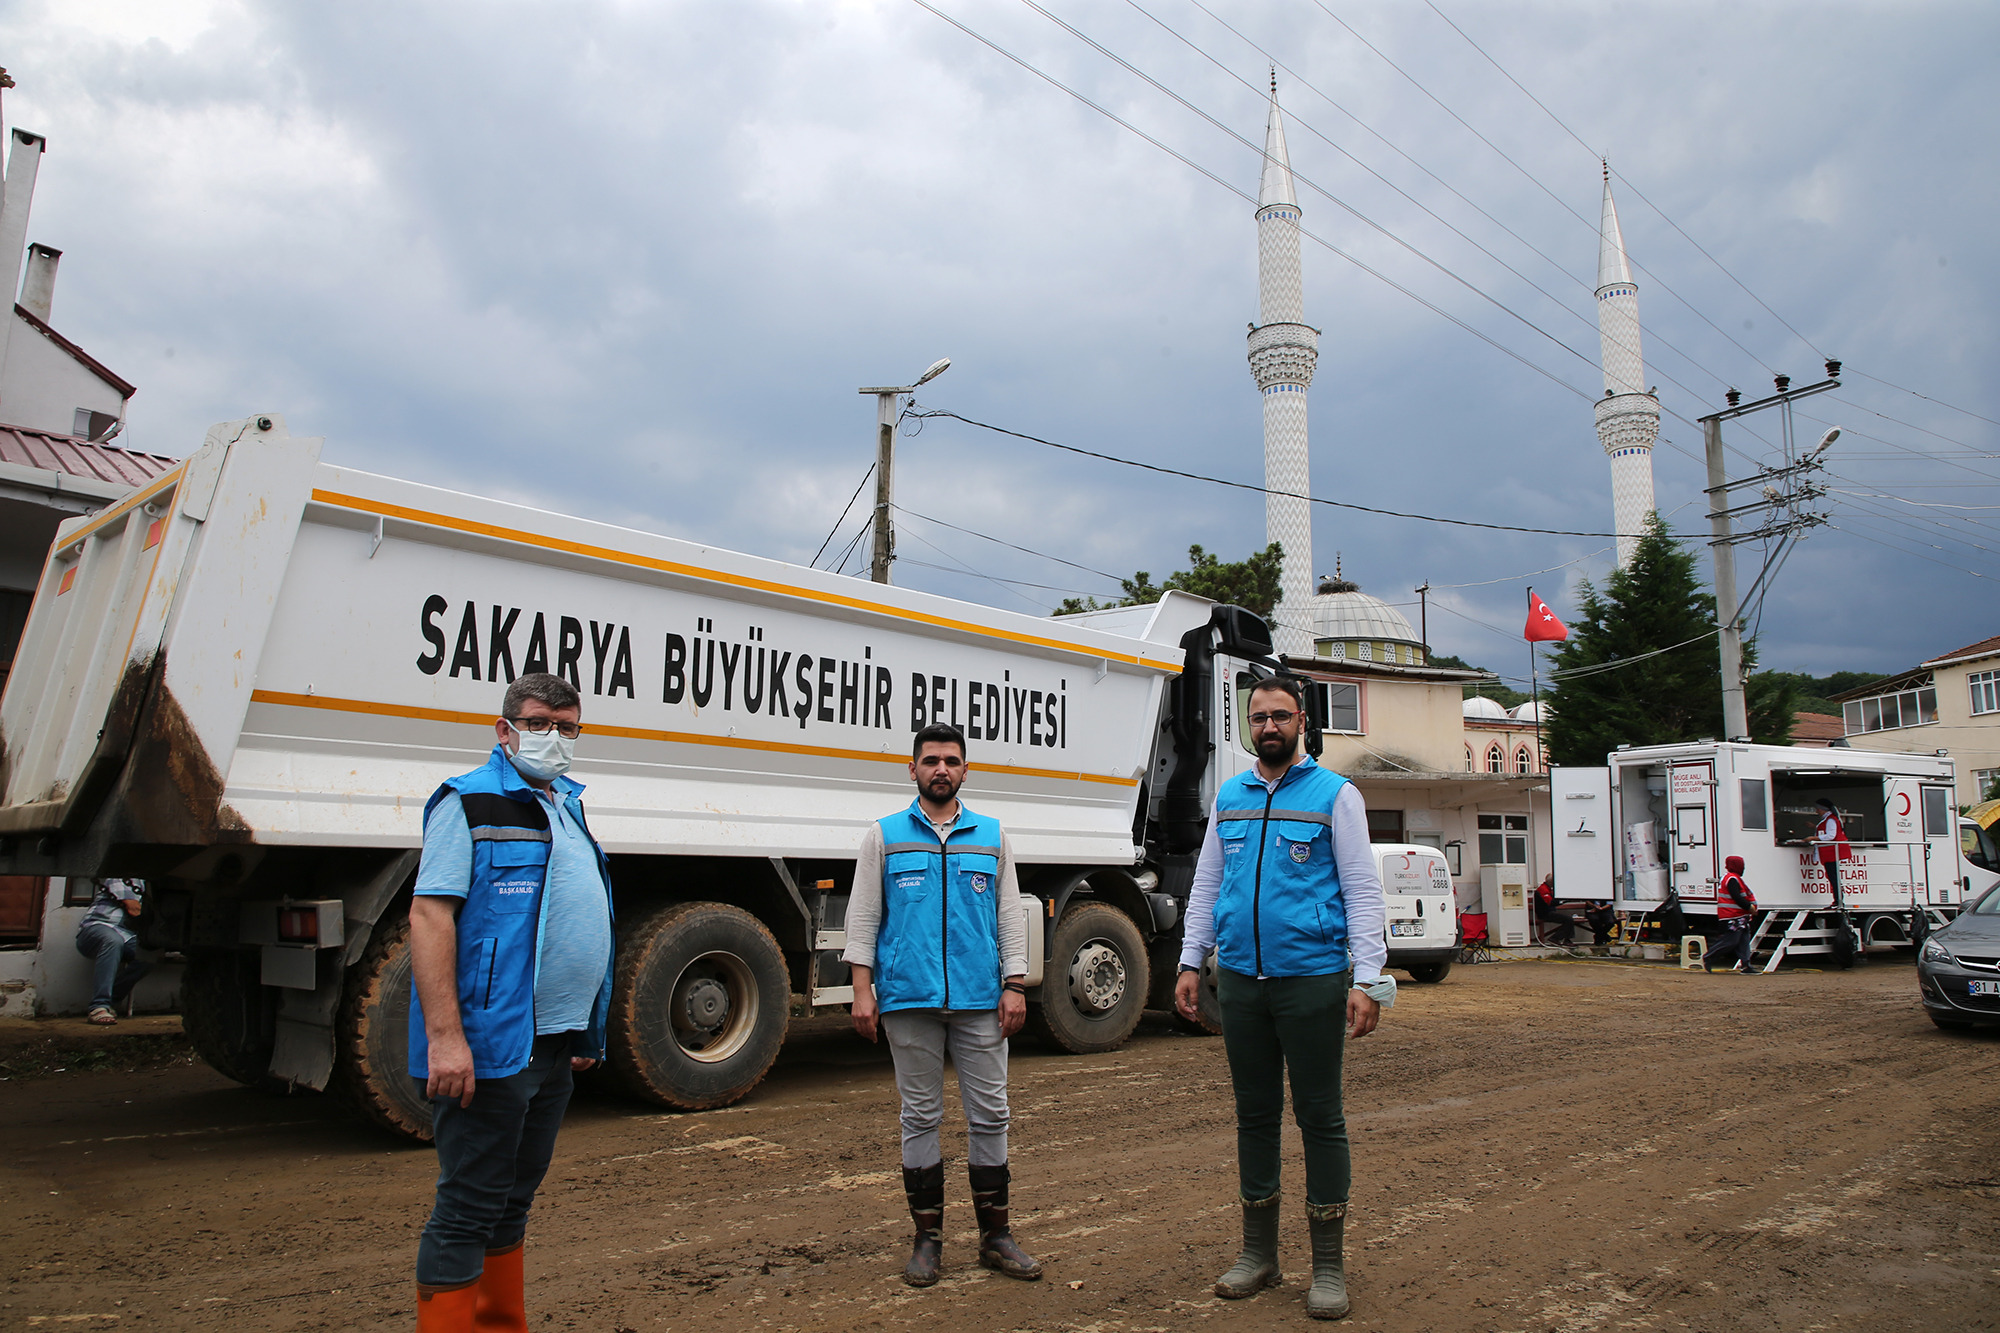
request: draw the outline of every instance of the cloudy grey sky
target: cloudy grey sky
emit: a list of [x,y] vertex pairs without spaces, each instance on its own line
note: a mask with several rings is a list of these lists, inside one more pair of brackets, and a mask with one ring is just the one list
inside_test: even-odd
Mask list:
[[[277,409],[338,462],[802,562],[812,559],[872,458],[873,405],[855,387],[905,381],[941,354],[955,363],[918,401],[1050,439],[1251,483],[1261,481],[1261,416],[1242,337],[1256,310],[1254,223],[1242,199],[910,0],[863,3],[259,3],[255,0],[4,0],[6,121],[50,136],[29,236],[65,250],[53,323],[139,386],[127,444],[183,455],[213,421]],[[1799,407],[1801,437],[1843,424],[1823,527],[1787,563],[1762,613],[1764,663],[1808,672],[1896,668],[1994,633],[2000,526],[1992,51],[2000,48],[2000,11],[1988,5],[1364,3],[1335,0],[1042,0],[1042,6],[1238,134],[1262,141],[1261,82],[1275,57],[1307,227],[1353,258],[1306,244],[1307,318],[1325,330],[1310,410],[1316,496],[1523,527],[1609,530],[1609,470],[1592,429],[1599,152],[1610,156],[1639,285],[1647,364],[1668,414],[1655,459],[1659,504],[1677,530],[1702,529],[1699,417],[1732,385],[1760,397],[1776,371],[1815,381],[1823,354],[1846,361],[1847,386]],[[1178,569],[1191,541],[1234,559],[1263,544],[1262,500],[935,421],[898,446],[901,506],[1105,573]],[[1608,541],[1455,528],[1317,507],[1315,562],[1398,604],[1428,579],[1434,646],[1521,675],[1525,585],[1568,612],[1577,580],[1609,569]],[[931,0],[942,11],[1243,190],[1255,192],[1260,156],[1017,0]],[[898,582],[1022,610],[1117,586],[1109,578],[906,516]],[[1771,458],[1779,423],[1771,413],[1730,431],[1738,473]]]

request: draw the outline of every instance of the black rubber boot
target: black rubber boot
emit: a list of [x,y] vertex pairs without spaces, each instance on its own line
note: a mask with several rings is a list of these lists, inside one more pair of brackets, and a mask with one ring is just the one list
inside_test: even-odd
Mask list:
[[1009,1167],[1004,1163],[993,1166],[969,1165],[969,1178],[980,1239],[980,1264],[1014,1278],[1033,1281],[1042,1277],[1042,1265],[1022,1250],[1011,1234],[1009,1223]]
[[1217,1295],[1227,1299],[1244,1299],[1283,1281],[1278,1262],[1279,1194],[1274,1194],[1265,1200],[1243,1200],[1243,1248],[1234,1266],[1218,1279],[1214,1288]]
[[944,1185],[944,1170],[942,1162],[923,1168],[903,1168],[903,1176],[907,1200],[915,1230],[912,1253],[903,1275],[906,1283],[914,1287],[929,1287],[939,1280],[941,1253]]
[[1351,1309],[1345,1281],[1344,1264],[1344,1223],[1348,1208],[1347,1202],[1328,1205],[1308,1205],[1308,1220],[1313,1259],[1313,1280],[1306,1299],[1308,1316],[1318,1319],[1343,1319]]

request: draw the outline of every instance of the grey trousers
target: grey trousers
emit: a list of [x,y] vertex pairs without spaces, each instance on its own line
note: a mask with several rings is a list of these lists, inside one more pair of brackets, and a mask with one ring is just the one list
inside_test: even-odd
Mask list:
[[938,1164],[942,1160],[939,1132],[943,1111],[943,1065],[947,1049],[956,1070],[968,1128],[970,1166],[992,1166],[1006,1163],[1009,1114],[1007,1095],[1008,1048],[995,1010],[963,1011],[916,1009],[882,1013],[880,1021],[890,1043],[901,1106],[902,1165],[915,1170]]

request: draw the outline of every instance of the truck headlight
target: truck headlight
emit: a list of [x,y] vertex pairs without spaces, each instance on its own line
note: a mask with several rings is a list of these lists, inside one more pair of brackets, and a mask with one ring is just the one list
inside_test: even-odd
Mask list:
[[1922,961],[1956,967],[1958,965],[1957,960],[1944,945],[1935,939],[1926,940],[1921,953]]

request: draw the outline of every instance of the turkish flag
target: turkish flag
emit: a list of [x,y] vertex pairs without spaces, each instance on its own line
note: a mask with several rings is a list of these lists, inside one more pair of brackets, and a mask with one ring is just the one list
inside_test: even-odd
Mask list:
[[1524,638],[1531,643],[1545,641],[1563,641],[1568,639],[1567,628],[1546,604],[1529,589],[1529,612],[1524,631]]

